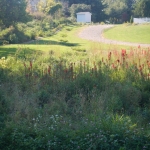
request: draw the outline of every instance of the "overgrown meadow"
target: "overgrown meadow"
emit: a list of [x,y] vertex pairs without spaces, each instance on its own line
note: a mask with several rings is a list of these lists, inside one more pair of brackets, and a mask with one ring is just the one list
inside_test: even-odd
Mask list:
[[39,51],[34,51],[28,55],[25,49],[19,49],[14,57],[0,58],[0,149],[9,150],[24,150],[28,149],[37,150],[119,150],[133,150],[150,149],[150,58],[150,48],[143,48],[139,45],[138,47],[127,49],[111,49],[107,51],[100,48],[96,50],[92,49],[89,53],[82,49],[77,49],[73,48],[74,53],[63,53],[60,58],[55,56],[55,51],[51,50],[46,53]]

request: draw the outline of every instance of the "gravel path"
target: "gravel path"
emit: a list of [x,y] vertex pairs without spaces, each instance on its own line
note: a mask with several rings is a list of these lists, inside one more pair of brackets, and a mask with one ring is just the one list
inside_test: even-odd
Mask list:
[[129,42],[117,41],[104,38],[102,34],[104,29],[110,28],[114,26],[115,25],[91,25],[93,26],[89,26],[83,29],[78,35],[80,38],[89,40],[99,42],[110,44],[121,45],[137,46],[149,47],[150,45],[150,44],[134,43]]

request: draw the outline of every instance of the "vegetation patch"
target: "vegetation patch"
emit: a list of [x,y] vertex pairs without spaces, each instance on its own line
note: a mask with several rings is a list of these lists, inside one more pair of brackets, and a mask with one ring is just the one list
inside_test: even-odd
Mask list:
[[75,57],[70,53],[65,53],[60,57],[56,57],[55,51],[49,51],[49,54],[39,53],[24,53],[24,50],[17,50],[16,57],[0,58],[0,92],[0,105],[1,109],[0,130],[0,149],[25,149],[33,147],[36,149],[87,149],[90,147],[95,149],[143,149],[141,148],[150,149],[149,143],[150,139],[149,134],[149,123],[150,89],[149,85],[150,81],[150,63],[148,59],[150,55],[150,49],[141,49],[140,47],[129,51],[124,49],[105,52],[101,50],[94,55],[94,52],[91,57],[84,56],[84,59],[80,57]]
[[130,24],[125,24],[123,25],[119,25],[114,27],[110,29],[108,29],[103,33],[104,37],[110,39],[120,41],[130,42],[137,43],[141,43],[150,44],[150,26],[149,24],[141,25],[135,25],[137,26]]
[[[120,23],[126,21],[133,21],[132,14],[139,16],[148,16],[149,0],[132,1],[132,4],[128,1],[110,0],[95,0],[91,2],[88,0],[64,1],[46,0],[46,5],[40,0],[33,9],[30,4],[30,1],[20,0],[19,3],[15,0],[0,0],[0,46],[0,76],[0,150],[24,150],[28,149],[39,150],[78,150],[110,150],[150,150],[150,60],[150,48],[144,48],[140,46],[134,48],[130,47],[114,45],[110,45],[83,40],[77,37],[78,33],[86,23],[77,24],[73,21],[77,11],[91,11],[93,22],[104,24],[105,18],[109,19],[110,23]],[[149,32],[149,26],[136,25],[132,26],[128,23],[123,26],[118,26],[112,29],[126,29],[126,33],[132,30],[138,31],[142,30],[141,39],[145,41],[148,32]],[[132,8],[135,11],[131,12]],[[109,7],[108,10],[105,6]],[[112,5],[109,5],[110,1]],[[117,9],[111,9],[113,7]]]

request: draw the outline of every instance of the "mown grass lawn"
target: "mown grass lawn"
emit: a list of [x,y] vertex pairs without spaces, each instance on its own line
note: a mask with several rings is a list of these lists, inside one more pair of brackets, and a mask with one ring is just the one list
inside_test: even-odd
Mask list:
[[56,34],[50,37],[44,38],[42,38],[38,40],[27,43],[21,44],[15,44],[0,46],[0,57],[6,57],[10,55],[15,55],[18,50],[24,50],[27,52],[31,52],[40,51],[45,52],[54,51],[56,56],[60,57],[61,55],[65,53],[69,53],[73,54],[77,52],[83,52],[89,53],[101,50],[121,49],[123,48],[130,49],[130,47],[129,46],[113,45],[108,45],[103,43],[95,42],[90,41],[82,39],[78,37],[78,33],[86,26],[77,26],[71,25],[65,27],[60,31]]
[[114,40],[129,42],[137,43],[141,43],[150,44],[150,25],[129,25],[123,24],[125,25],[118,25],[110,29],[105,30],[103,34],[105,38],[111,39]]

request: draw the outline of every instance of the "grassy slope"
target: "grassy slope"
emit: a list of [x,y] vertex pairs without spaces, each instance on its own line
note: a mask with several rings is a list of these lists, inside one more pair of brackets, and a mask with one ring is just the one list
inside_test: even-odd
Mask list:
[[150,25],[134,25],[136,26],[130,25],[119,25],[107,30],[105,30],[104,35],[105,38],[121,41],[131,42],[136,43],[144,43],[149,44],[150,42]]
[[[14,55],[18,49],[24,49],[29,52],[31,52],[34,50],[38,50],[46,52],[48,52],[51,50],[53,50],[58,57],[62,55],[64,53],[75,53],[74,49],[76,49],[80,51],[80,49],[82,50],[86,50],[86,52],[90,53],[95,51],[102,50],[120,49],[125,48],[129,49],[131,47],[127,46],[111,45],[95,42],[89,41],[82,39],[78,38],[77,34],[81,31],[83,27],[79,26],[69,26],[67,27],[66,27],[61,31],[55,35],[52,36],[48,38],[44,38],[38,41],[36,41],[26,44],[16,44],[10,45],[0,46],[0,57],[12,55]],[[66,43],[60,40],[68,41]],[[70,31],[67,30],[69,27]],[[65,34],[65,38],[64,36]]]

